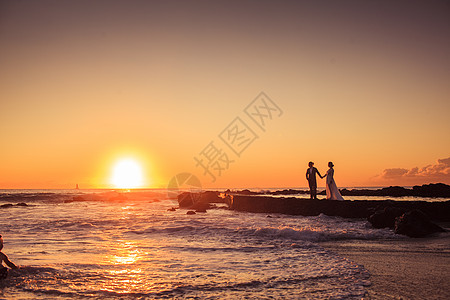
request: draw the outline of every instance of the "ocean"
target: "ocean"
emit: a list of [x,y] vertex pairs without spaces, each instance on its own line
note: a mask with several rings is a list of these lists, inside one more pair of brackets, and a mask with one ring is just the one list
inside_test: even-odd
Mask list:
[[[346,219],[321,215],[312,217],[258,214],[232,211],[220,204],[205,213],[187,215],[185,210],[168,211],[179,204],[170,198],[166,190],[142,190],[118,192],[97,190],[0,190],[0,205],[10,203],[15,205],[0,208],[0,232],[4,240],[3,252],[21,269],[10,271],[8,278],[0,281],[0,299],[106,299],[110,298],[131,299],[363,299],[370,284],[370,274],[364,267],[321,246],[322,242],[366,240],[397,240],[406,238],[386,229],[374,229],[364,219]],[[72,201],[76,196],[83,196],[83,201]],[[28,206],[16,205],[23,202]]]

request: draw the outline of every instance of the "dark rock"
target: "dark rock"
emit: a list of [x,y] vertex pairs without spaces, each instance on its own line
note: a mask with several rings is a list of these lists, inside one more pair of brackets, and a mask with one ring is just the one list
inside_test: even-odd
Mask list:
[[198,211],[206,211],[206,210],[211,208],[212,206],[209,202],[205,201],[198,201],[188,208]]
[[206,191],[202,193],[201,192],[201,196],[199,200],[200,202],[215,203],[223,203],[223,200],[220,196],[219,198],[219,193],[215,191]]
[[412,194],[411,191],[412,190],[408,190],[402,187],[396,186],[390,186],[392,187],[382,188],[381,191],[381,195],[386,196],[398,197],[409,196]]
[[246,195],[253,195],[258,194],[258,193],[250,191],[251,190],[245,189],[244,190],[236,192],[237,194]]
[[419,186],[415,186],[413,187],[413,191],[415,196],[426,197],[450,197],[450,186],[442,183],[438,183],[436,184],[431,184]]
[[17,203],[16,206],[28,206],[26,203],[22,202],[21,203]]
[[430,221],[427,215],[425,215],[422,211],[418,210],[413,210],[404,214],[396,219],[394,232],[398,234],[402,234],[411,237],[424,237],[433,233],[440,232],[444,232],[445,230]]
[[179,195],[178,196],[178,202],[180,207],[191,207],[194,203],[194,198],[195,194],[187,192],[184,192]]
[[194,215],[197,213],[194,211],[187,211],[187,213],[185,214],[190,215]]
[[386,207],[382,210],[378,210],[374,213],[368,217],[368,221],[371,223],[374,228],[385,228],[387,227],[393,229],[395,225],[395,219],[405,213],[405,209],[400,208],[396,207]]
[[341,195],[348,195],[351,191],[345,188],[344,188],[340,190]]
[[415,186],[411,189],[407,189],[402,187],[397,186],[393,186],[385,188],[375,190],[363,189],[354,189],[350,190],[344,189],[341,190],[341,194],[344,196],[380,196],[401,197],[405,196],[424,197],[435,197],[450,198],[450,186],[442,183],[438,183],[434,184],[430,184],[419,186]]
[[285,189],[285,190],[270,192],[266,194],[279,195],[288,195],[305,194],[309,194],[309,191],[298,190],[290,189]]
[[207,209],[211,208],[210,203],[226,203],[224,198],[219,196],[221,194],[216,191],[204,191],[206,192],[197,193],[185,192],[181,193],[178,197],[179,206],[183,208],[202,209]]
[[8,208],[13,207],[13,204],[4,204],[0,206],[0,208]]
[[174,207],[167,209],[167,211],[172,211],[172,212],[176,211],[176,208]]

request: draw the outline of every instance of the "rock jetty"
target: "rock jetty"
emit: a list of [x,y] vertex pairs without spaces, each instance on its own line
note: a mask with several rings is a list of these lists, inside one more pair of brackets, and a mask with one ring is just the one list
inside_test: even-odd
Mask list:
[[[403,234],[412,237],[421,237],[445,230],[432,222],[450,222],[450,201],[439,201],[431,202],[427,201],[375,200],[340,201],[323,199],[323,200],[302,199],[288,196],[300,192],[296,190],[287,190],[261,193],[248,190],[232,191],[228,190],[224,193],[210,191],[199,193],[183,193],[178,196],[178,201],[181,208],[204,210],[211,208],[211,203],[227,203],[229,208],[233,210],[256,213],[277,213],[293,215],[314,216],[321,214],[346,218],[365,218],[376,228],[390,228],[399,234]],[[450,198],[450,186],[443,184],[431,184],[407,189],[400,187],[392,187],[375,190],[346,191],[359,196],[366,194],[373,196],[389,196],[394,197],[411,196],[430,197],[441,197]],[[279,195],[286,195],[286,197],[279,197]]]
[[260,213],[278,213],[294,215],[313,216],[321,214],[325,214],[329,216],[338,216],[346,218],[367,218],[378,211],[383,210],[387,207],[404,212],[417,209],[425,213],[433,220],[445,222],[450,222],[450,201],[437,202],[417,201],[394,201],[388,200],[384,201],[370,200],[346,201],[301,199],[292,197],[282,197],[282,198],[267,196],[226,195],[230,209],[241,211]]

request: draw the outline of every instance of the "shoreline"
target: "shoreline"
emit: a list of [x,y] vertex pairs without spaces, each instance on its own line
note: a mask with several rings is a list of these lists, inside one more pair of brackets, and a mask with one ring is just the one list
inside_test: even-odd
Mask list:
[[[397,240],[353,240],[326,242],[318,243],[323,247],[357,263],[364,266],[370,273],[369,280],[372,284],[367,288],[368,294],[364,299],[443,299],[450,299],[450,233],[446,232],[426,238],[405,238]],[[446,223],[446,230],[450,229]]]

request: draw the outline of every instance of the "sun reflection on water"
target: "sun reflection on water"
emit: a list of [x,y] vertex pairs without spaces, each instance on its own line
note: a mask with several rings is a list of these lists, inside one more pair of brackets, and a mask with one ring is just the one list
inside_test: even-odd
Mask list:
[[118,241],[114,252],[106,257],[106,263],[114,265],[128,265],[133,264],[140,260],[145,253],[138,247],[135,242],[127,241]]
[[136,241],[128,241],[118,240],[112,247],[111,253],[104,258],[106,265],[114,267],[106,272],[107,275],[103,281],[101,290],[109,292],[120,293],[120,294],[133,292],[146,286],[145,279],[145,273],[139,265],[139,261],[142,261],[147,254]]

